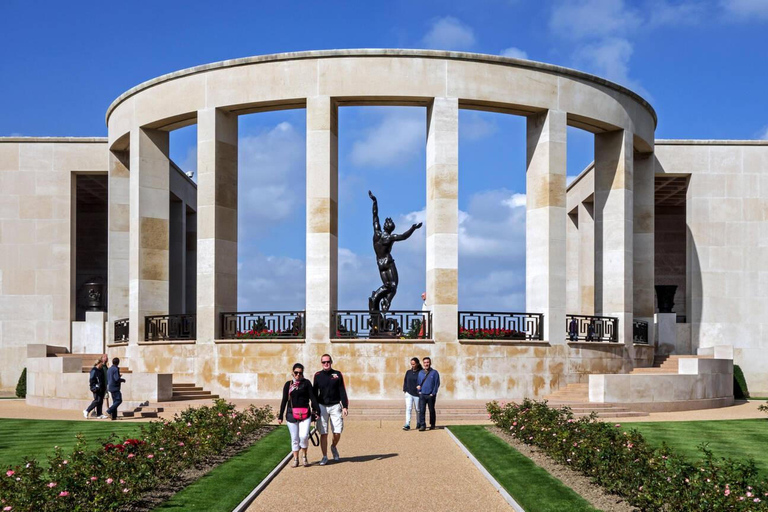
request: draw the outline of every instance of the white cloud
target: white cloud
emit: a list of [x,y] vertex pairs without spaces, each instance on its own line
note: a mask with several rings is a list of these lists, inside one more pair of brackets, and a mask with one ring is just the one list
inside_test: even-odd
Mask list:
[[720,4],[727,14],[736,19],[745,21],[758,20],[768,20],[768,2],[765,0],[721,0]]
[[195,173],[193,180],[197,183],[197,145],[189,147],[185,156],[179,166],[185,173],[190,171]]
[[292,258],[266,255],[257,251],[250,250],[241,252],[238,264],[238,311],[281,310],[305,310],[305,277],[306,273],[304,261]]
[[628,8],[623,0],[580,0],[576,1],[559,2],[552,12],[549,21],[549,27],[552,32],[562,38],[581,40],[590,39],[596,39],[634,31],[641,26],[643,19],[638,11]]
[[510,208],[525,207],[526,203],[526,194],[515,193],[510,197],[501,202]]
[[574,61],[577,67],[624,86],[643,96],[648,100],[652,99],[650,93],[636,80],[629,76],[629,62],[634,50],[632,43],[622,38],[609,38],[580,46],[574,54]]
[[467,111],[460,114],[461,117],[459,127],[459,136],[468,140],[479,140],[491,135],[497,131],[497,126],[495,122],[489,121],[487,117],[481,116],[478,112]]
[[510,47],[501,51],[500,55],[504,57],[519,59],[528,59],[528,55],[525,51],[515,47]]
[[240,239],[244,239],[267,227],[286,220],[305,200],[305,138],[291,123],[281,122],[273,128],[239,138],[239,169]]
[[422,42],[426,48],[440,49],[445,50],[465,50],[470,49],[474,46],[476,42],[473,29],[459,20],[450,16],[434,19],[427,34],[423,37]]
[[763,140],[768,140],[768,125],[766,125],[757,133],[756,138]]
[[690,2],[671,3],[666,0],[650,0],[646,6],[645,11],[649,13],[648,26],[652,27],[684,25],[694,25],[703,21],[709,6],[704,2],[688,1]]
[[566,178],[566,186],[569,186],[577,177],[577,175],[567,175]]
[[426,121],[423,109],[404,109],[385,114],[381,121],[366,130],[363,139],[353,142],[350,159],[354,166],[384,167],[403,164],[409,161],[423,151],[426,135]]

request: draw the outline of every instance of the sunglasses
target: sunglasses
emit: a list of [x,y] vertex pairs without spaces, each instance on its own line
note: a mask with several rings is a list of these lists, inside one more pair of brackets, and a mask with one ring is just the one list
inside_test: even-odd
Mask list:
[[294,371],[293,374],[296,375],[303,375],[303,372],[299,371]]
[[320,362],[322,363],[320,364],[331,364],[331,361],[329,360],[325,360]]

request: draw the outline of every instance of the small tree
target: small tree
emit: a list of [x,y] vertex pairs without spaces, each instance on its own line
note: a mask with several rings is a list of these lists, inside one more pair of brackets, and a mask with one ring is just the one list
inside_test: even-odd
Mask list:
[[27,370],[28,369],[24,368],[18,381],[16,388],[16,396],[19,398],[26,398],[27,388]]

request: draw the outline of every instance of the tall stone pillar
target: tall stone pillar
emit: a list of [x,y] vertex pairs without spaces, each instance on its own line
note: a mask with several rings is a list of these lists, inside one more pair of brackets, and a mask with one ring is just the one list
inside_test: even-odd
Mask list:
[[129,258],[130,236],[130,174],[128,168],[129,152],[117,152],[109,151],[108,229],[108,296],[107,300],[108,314],[108,326],[107,343],[111,343],[114,339],[114,324],[115,320],[129,317]]
[[578,314],[587,315],[595,315],[595,237],[594,214],[594,206],[593,202],[581,202],[578,207],[579,215],[579,263],[580,310]]
[[527,117],[526,228],[526,312],[544,314],[543,336],[552,344],[564,344],[566,339],[565,303],[566,297],[566,139],[567,120],[565,112],[551,110]]
[[595,173],[596,257],[600,257],[599,271],[602,273],[601,308],[602,315],[619,318],[618,341],[630,345],[632,344],[633,294],[633,155],[632,133],[626,130],[618,130],[595,135]]
[[427,110],[427,133],[426,156],[427,178],[426,221],[426,255],[427,303],[432,313],[433,339],[438,342],[455,342],[458,338],[458,98],[435,98]]
[[212,343],[220,334],[220,312],[237,311],[238,169],[238,121],[236,116],[215,108],[198,110],[198,138],[197,255],[197,344]]
[[186,237],[187,233],[186,222],[186,205],[183,201],[173,200],[170,203],[169,246],[169,256],[171,264],[169,266],[169,314],[184,314],[186,310],[186,246],[187,242]]
[[328,343],[330,336],[335,336],[336,327],[331,324],[331,316],[337,308],[338,282],[338,107],[329,96],[307,98],[306,117],[306,192],[307,196],[306,203],[306,325],[305,334],[307,343]]
[[633,163],[634,213],[633,236],[633,290],[634,318],[644,321],[649,323],[648,336],[650,345],[654,342],[653,337],[654,331],[653,326],[655,309],[654,300],[654,261],[655,253],[654,249],[655,239],[655,160],[652,153],[636,155]]
[[157,130],[136,128],[130,132],[130,190],[129,313],[129,340],[132,345],[144,340],[145,316],[167,314],[168,310],[169,242],[169,181],[170,163],[168,155],[169,147],[169,133]]
[[568,213],[566,223],[566,314],[579,314],[581,310],[581,304],[579,258],[580,236],[578,207]]

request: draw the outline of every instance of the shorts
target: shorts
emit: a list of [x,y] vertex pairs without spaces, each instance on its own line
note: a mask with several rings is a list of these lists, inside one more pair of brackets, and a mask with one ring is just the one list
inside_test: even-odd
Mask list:
[[329,433],[329,419],[334,434],[341,434],[343,429],[342,405],[338,404],[330,406],[320,404],[320,417],[317,426],[317,430],[321,435],[325,435]]

